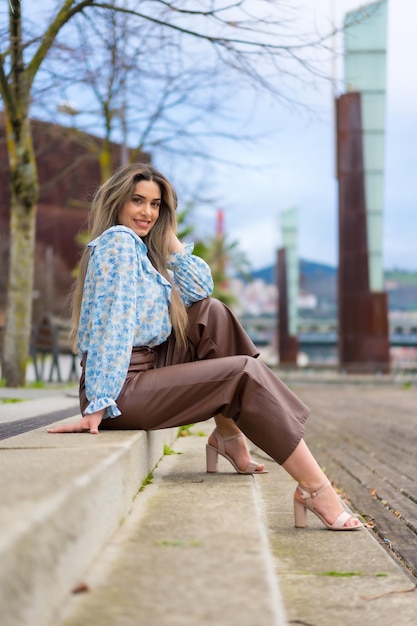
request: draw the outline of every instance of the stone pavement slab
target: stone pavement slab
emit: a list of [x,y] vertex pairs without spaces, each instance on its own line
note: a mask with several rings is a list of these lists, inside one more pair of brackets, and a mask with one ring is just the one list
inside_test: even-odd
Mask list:
[[253,477],[238,475],[221,459],[222,473],[206,475],[204,449],[207,434],[213,425],[198,424],[198,430],[206,433],[204,438],[196,436],[179,438],[173,447],[178,454],[164,457],[154,473],[152,482],[136,500],[133,512],[96,565],[83,581],[89,591],[73,597],[59,626],[139,626],[202,626],[207,625],[282,626],[286,624],[282,603],[257,499]]
[[339,385],[332,386],[320,385],[305,386],[300,384],[293,388],[311,408],[311,414],[307,422],[306,440],[332,480],[343,489],[355,509],[366,516],[375,533],[386,548],[417,576],[417,466],[416,391],[414,387],[392,385],[383,387],[372,385],[353,386]]
[[76,388],[71,388],[47,386],[40,388],[8,388],[0,387],[0,424],[11,422],[18,420],[32,418],[52,412],[70,408],[74,408],[74,416],[79,410],[78,395],[75,395]]
[[[237,475],[226,461],[220,460],[221,474],[205,474],[205,438],[213,425],[209,422],[195,426],[193,436],[181,438],[171,446],[180,454],[164,456],[154,473],[154,481],[135,498],[131,514],[129,498],[120,503],[129,483],[145,450],[136,446],[145,433],[125,433],[130,443],[124,445],[119,438],[124,433],[102,433],[97,437],[86,435],[48,435],[43,428],[0,443],[1,536],[0,541],[0,604],[2,608],[1,626],[164,626],[212,624],[218,626],[286,626],[293,623],[308,626],[346,626],[359,621],[371,626],[416,625],[417,603],[416,578],[406,571],[407,561],[416,554],[416,471],[415,388],[394,384],[320,384],[319,376],[315,381],[292,380],[288,383],[313,409],[307,424],[306,441],[353,509],[367,516],[370,528],[357,532],[330,532],[310,513],[308,530],[293,528],[292,496],[295,485],[285,472],[257,449],[256,456],[266,462],[271,473],[252,477]],[[118,529],[111,540],[110,530],[105,541],[94,543],[108,522]],[[59,509],[59,515],[46,525],[44,513]],[[125,459],[117,466],[107,465],[116,458]]]
[[280,468],[270,461],[263,459],[270,471],[263,479],[260,475],[256,481],[263,502],[270,546],[275,559],[275,570],[278,577],[289,624],[301,624],[311,626],[348,626],[361,623],[370,626],[391,626],[397,624],[412,626],[416,625],[417,601],[416,582],[378,543],[372,531],[368,529],[351,532],[335,532],[327,530],[314,514],[308,513],[308,528],[296,530],[293,525],[293,502],[294,481]]
[[229,464],[221,458],[219,475],[207,475],[204,471],[204,447],[211,425],[205,422],[194,427],[206,437],[184,437],[172,446],[180,455],[164,457],[154,474],[153,483],[136,499],[132,515],[82,582],[86,592],[72,597],[58,626],[138,626],[186,626],[190,625],[243,626],[304,624],[310,626],[346,626],[361,622],[371,626],[414,625],[417,605],[414,579],[378,544],[372,531],[367,529],[355,532],[331,532],[324,528],[316,517],[310,515],[308,529],[294,529],[292,500],[295,482],[278,466],[255,449],[256,457],[266,462],[271,473],[251,477],[234,474]]
[[164,443],[170,443],[176,434],[175,430],[159,431],[147,434],[143,431],[104,432],[97,436],[85,434],[71,434],[51,435],[43,428],[0,441],[0,491],[1,495],[0,516],[0,601],[2,626],[52,626],[55,612],[85,570],[97,556],[130,511],[132,501],[144,480],[162,455]]

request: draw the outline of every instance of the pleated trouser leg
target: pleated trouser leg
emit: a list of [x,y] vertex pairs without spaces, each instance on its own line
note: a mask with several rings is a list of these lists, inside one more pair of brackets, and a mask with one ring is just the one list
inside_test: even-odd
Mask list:
[[129,371],[117,403],[122,415],[118,417],[102,420],[101,429],[139,429],[150,430],[190,424],[206,420],[217,414],[233,419],[247,437],[279,463],[283,463],[295,448],[303,436],[304,424],[309,412],[308,407],[272,373],[270,369],[256,359],[258,351],[229,309],[216,300],[208,299],[189,307],[188,345],[186,351],[180,354],[172,337],[156,349],[156,368],[141,372]]

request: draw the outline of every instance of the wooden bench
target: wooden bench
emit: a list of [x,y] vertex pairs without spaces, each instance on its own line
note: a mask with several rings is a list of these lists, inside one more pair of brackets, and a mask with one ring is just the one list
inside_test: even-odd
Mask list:
[[69,340],[70,323],[69,321],[54,317],[51,314],[45,313],[37,324],[33,327],[32,332],[30,348],[30,354],[33,360],[36,381],[44,381],[45,361],[45,357],[50,355],[51,359],[48,382],[53,382],[54,371],[56,373],[58,381],[62,382],[59,360],[59,356],[64,354],[71,356],[71,366],[68,381],[78,380],[78,374],[76,364],[77,356],[72,352]]

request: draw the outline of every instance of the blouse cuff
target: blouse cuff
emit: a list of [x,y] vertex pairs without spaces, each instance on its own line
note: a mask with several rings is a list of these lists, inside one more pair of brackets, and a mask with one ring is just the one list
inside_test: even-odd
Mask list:
[[167,265],[174,269],[181,266],[184,260],[189,258],[193,251],[194,247],[194,243],[189,242],[184,244],[184,248],[183,252],[175,252],[171,254],[167,257]]
[[113,399],[104,397],[93,401],[89,404],[84,412],[84,415],[91,414],[106,408],[103,418],[104,419],[109,417],[112,418],[119,416],[121,413]]

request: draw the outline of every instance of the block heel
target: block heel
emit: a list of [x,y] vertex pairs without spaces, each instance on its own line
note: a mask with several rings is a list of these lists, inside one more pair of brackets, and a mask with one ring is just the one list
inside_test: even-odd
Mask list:
[[304,504],[294,499],[294,522],[296,528],[305,528],[307,525],[307,509]]
[[268,470],[261,469],[261,465],[251,460],[245,470],[242,470],[238,468],[233,458],[228,455],[225,450],[225,442],[238,438],[243,437],[242,433],[223,438],[217,428],[213,432],[217,440],[218,448],[215,447],[209,444],[206,444],[206,455],[207,473],[213,473],[218,471],[218,456],[219,454],[229,461],[237,473],[242,474],[261,474],[268,473]]
[[206,469],[207,473],[218,473],[218,453],[217,449],[209,444],[206,444]]

